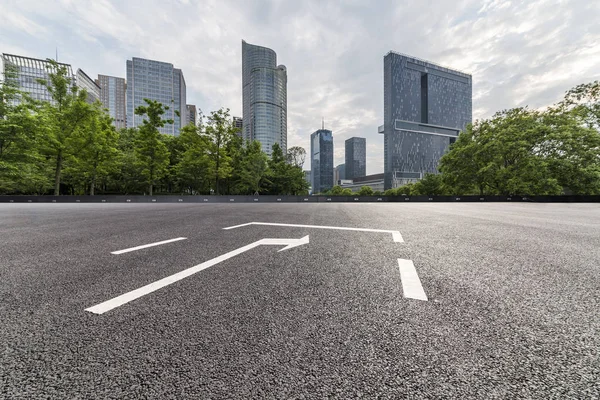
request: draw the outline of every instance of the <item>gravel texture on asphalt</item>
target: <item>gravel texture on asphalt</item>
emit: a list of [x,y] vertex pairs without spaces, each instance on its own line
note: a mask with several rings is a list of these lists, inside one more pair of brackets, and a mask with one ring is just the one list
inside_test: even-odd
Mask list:
[[[128,399],[332,398],[591,399],[600,398],[600,206],[596,204],[456,203],[368,204],[0,204],[0,399]],[[258,247],[99,316],[84,309],[264,238],[300,238],[309,234],[311,243],[281,252],[279,246]],[[406,243],[394,243],[390,234],[256,225],[227,230],[222,228],[252,221],[399,230]],[[397,259],[412,259],[429,302],[404,298]],[[188,239],[118,255],[109,252],[179,237]]]

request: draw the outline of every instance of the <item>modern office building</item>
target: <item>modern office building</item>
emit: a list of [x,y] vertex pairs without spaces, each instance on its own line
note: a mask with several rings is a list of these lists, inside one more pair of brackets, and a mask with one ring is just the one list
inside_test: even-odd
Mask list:
[[345,178],[341,179],[352,179],[366,175],[366,138],[353,137],[345,141]]
[[237,131],[238,136],[244,137],[243,136],[243,118],[233,116],[233,124]]
[[333,145],[333,136],[331,130],[321,129],[311,134],[311,156],[312,194],[321,193],[329,190],[334,186]]
[[175,120],[173,124],[167,124],[158,130],[162,133],[178,136],[180,129],[187,122],[186,89],[185,79],[181,70],[174,68],[173,64],[157,61],[133,57],[132,60],[127,60],[126,64],[127,74],[127,95],[126,99],[127,107],[126,123],[128,128],[133,128],[141,125],[144,117],[139,115],[135,115],[135,109],[139,106],[146,105],[144,98],[160,102],[169,108],[162,118]]
[[379,174],[374,174],[360,177],[350,180],[341,181],[341,187],[350,189],[354,192],[358,192],[364,186],[372,187],[370,188],[375,192],[384,192],[384,172]]
[[277,57],[274,51],[265,47],[253,45],[242,41],[242,81],[243,103],[243,136],[246,141],[258,140],[262,146],[262,150],[270,156],[273,144],[277,142],[285,154],[287,150],[287,74],[286,67],[282,65],[277,65]]
[[185,107],[187,107],[187,120],[186,125],[189,124],[197,125],[197,110],[195,105],[191,105],[189,104]]
[[345,164],[340,164],[334,168],[334,185],[340,185],[341,180],[346,180]]
[[99,74],[96,82],[100,89],[100,100],[113,120],[113,125],[118,129],[126,128],[126,82],[124,78],[104,75]]
[[100,89],[99,85],[82,70],[77,68],[76,77],[76,84],[79,90],[85,90],[87,94],[87,102],[92,104],[100,100]]
[[437,173],[439,160],[466,125],[472,122],[472,79],[471,75],[434,64],[430,62],[394,52],[389,52],[384,58],[384,125],[379,127],[379,133],[384,133],[384,158],[385,190],[420,180],[426,172]]
[[[16,73],[16,79],[19,89],[29,95],[32,99],[40,101],[46,101],[53,102],[51,94],[47,90],[46,86],[38,82],[39,79],[49,81],[49,72],[53,72],[52,64],[46,60],[32,58],[8,54],[2,54],[4,74],[12,67]],[[75,77],[71,65],[58,62],[58,66],[66,68],[68,78],[75,84]]]

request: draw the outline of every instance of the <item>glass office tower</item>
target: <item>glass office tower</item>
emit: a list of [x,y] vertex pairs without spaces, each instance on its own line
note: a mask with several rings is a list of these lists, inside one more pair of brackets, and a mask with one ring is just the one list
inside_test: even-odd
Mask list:
[[[39,83],[37,79],[49,80],[49,72],[54,72],[50,63],[46,60],[37,59],[15,55],[7,54],[2,54],[4,72],[12,66],[16,71],[16,80],[20,90],[27,93],[32,99],[40,101],[48,101],[53,102],[51,95],[43,84]],[[76,82],[71,65],[62,63],[58,63],[59,67],[65,67],[67,71],[67,76],[71,81],[73,85]]]
[[282,65],[277,66],[277,57],[274,51],[265,47],[252,45],[242,41],[242,54],[243,130],[243,136],[246,141],[257,140],[262,144],[262,150],[270,156],[273,144],[277,142],[285,154],[287,150],[287,74],[286,67]]
[[334,162],[333,141],[332,130],[321,129],[311,134],[311,161],[312,191],[313,194],[321,193],[330,190],[334,185]]
[[117,129],[126,128],[126,104],[125,100],[126,92],[126,83],[124,78],[104,75],[98,75],[97,83],[100,87],[100,100],[105,108],[108,109],[109,114],[113,119],[113,124]]
[[430,62],[394,52],[389,52],[384,58],[384,125],[379,128],[379,132],[384,134],[384,155],[385,189],[393,188],[421,179],[425,173],[437,173],[439,160],[466,125],[472,122],[472,79],[471,75],[437,65]]
[[[135,114],[135,108],[146,105],[144,98],[161,102],[164,106],[168,106],[169,110],[163,115],[163,119],[173,119],[175,124],[167,124],[158,130],[162,133],[178,136],[181,127],[185,125],[187,118],[186,95],[186,86],[182,71],[173,67],[170,63],[144,59],[134,57],[126,62],[127,74],[127,112],[126,121],[128,129],[142,125],[143,117]],[[176,111],[180,113],[178,117]]]
[[345,141],[345,178],[339,178],[342,179],[351,179],[366,176],[366,138],[353,137]]

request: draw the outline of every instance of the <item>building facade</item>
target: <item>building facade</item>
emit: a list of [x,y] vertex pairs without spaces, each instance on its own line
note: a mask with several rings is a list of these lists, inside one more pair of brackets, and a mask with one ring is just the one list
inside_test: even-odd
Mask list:
[[113,125],[118,129],[126,128],[126,82],[124,78],[104,75],[99,74],[96,82],[100,88],[100,100],[113,120]]
[[197,125],[197,109],[195,105],[189,105],[189,104],[186,106],[187,110],[187,121],[186,125],[189,124]]
[[243,118],[233,116],[233,124],[234,126],[237,130],[237,132],[236,132],[238,136],[243,137]]
[[341,180],[346,180],[345,164],[340,164],[334,168],[334,185],[340,185]]
[[186,91],[186,86],[182,71],[173,67],[173,64],[134,57],[126,62],[127,75],[126,118],[127,128],[139,127],[145,117],[135,114],[135,108],[146,105],[144,98],[160,102],[170,108],[162,115],[163,119],[172,119],[175,123],[166,125],[158,130],[162,133],[178,136],[181,128],[187,122]]
[[334,186],[333,147],[333,136],[331,130],[321,129],[311,134],[311,167],[312,189],[313,194],[321,193],[329,190]]
[[352,180],[341,181],[341,187],[350,189],[354,192],[358,192],[363,186],[367,186],[371,188],[374,192],[384,192],[384,173],[368,175],[356,178]]
[[82,70],[77,68],[76,77],[76,84],[79,90],[85,90],[87,94],[87,102],[91,104],[95,102],[100,100],[100,89],[99,85]]
[[366,175],[366,138],[353,137],[345,141],[345,178],[341,179],[352,179]]
[[[29,95],[32,99],[40,101],[46,101],[53,102],[51,95],[43,84],[38,82],[38,79],[49,81],[49,72],[55,72],[51,63],[46,60],[37,59],[15,55],[7,54],[2,54],[4,74],[6,74],[7,70],[13,68],[16,74],[15,79],[19,89]],[[58,66],[66,68],[68,78],[75,84],[75,77],[71,65],[58,62]],[[20,100],[14,100],[17,102]]]
[[437,173],[439,160],[466,125],[472,122],[472,79],[471,75],[447,68],[409,56],[390,51],[384,58],[384,125],[379,128],[379,132],[384,134],[384,156],[385,190],[420,180],[426,172]]
[[285,65],[277,65],[277,56],[273,50],[265,47],[253,45],[242,41],[242,83],[243,105],[243,138],[247,141],[257,140],[261,143],[263,151],[270,156],[273,144],[278,143],[285,155],[287,151],[287,73]]

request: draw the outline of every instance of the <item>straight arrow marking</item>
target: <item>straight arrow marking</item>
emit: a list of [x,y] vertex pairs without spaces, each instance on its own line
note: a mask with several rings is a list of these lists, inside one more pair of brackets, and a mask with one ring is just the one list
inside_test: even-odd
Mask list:
[[263,239],[237,249],[192,267],[139,288],[104,302],[88,308],[84,310],[90,312],[97,314],[102,314],[113,309],[160,289],[194,274],[261,245],[287,245],[281,251],[309,243],[309,235],[299,239]]
[[401,279],[403,289],[404,297],[409,298],[426,301],[429,301],[424,291],[417,273],[412,260],[398,259],[399,268]]
[[375,229],[362,228],[340,227],[328,226],[310,225],[294,224],[276,223],[253,222],[227,227],[222,229],[227,230],[253,225],[273,226],[296,227],[306,228],[327,229],[335,230],[358,231],[366,232],[387,233],[391,233],[394,242],[404,242],[403,238],[399,231]]

